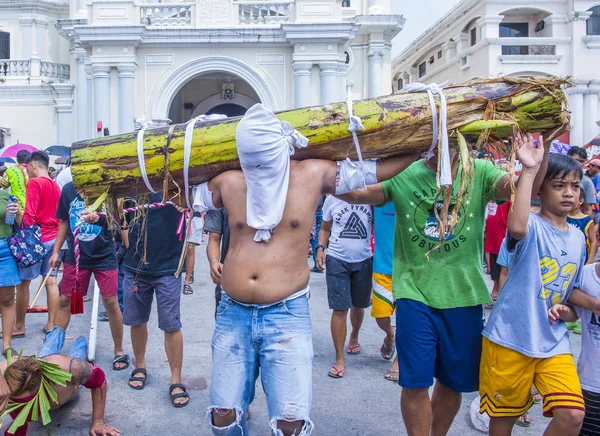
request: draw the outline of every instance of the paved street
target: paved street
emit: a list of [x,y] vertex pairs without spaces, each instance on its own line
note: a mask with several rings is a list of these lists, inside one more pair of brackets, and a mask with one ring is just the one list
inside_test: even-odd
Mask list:
[[[211,367],[210,346],[214,322],[214,309],[213,286],[208,277],[208,263],[202,246],[197,252],[196,279],[193,296],[182,296],[182,317],[185,346],[183,378],[191,397],[190,405],[182,409],[173,409],[168,396],[169,371],[163,346],[163,337],[157,326],[156,312],[151,316],[147,356],[149,380],[144,391],[135,391],[126,386],[130,370],[117,372],[111,370],[112,344],[108,323],[99,323],[98,343],[96,363],[103,367],[108,377],[109,387],[106,422],[120,429],[122,435],[210,435],[205,419],[206,410],[209,405],[209,391]],[[379,349],[383,337],[373,319],[366,315],[360,340],[363,352],[359,355],[347,357],[347,370],[344,378],[337,380],[327,377],[327,371],[335,359],[329,331],[330,312],[327,307],[325,280],[324,274],[311,273],[311,308],[314,336],[313,403],[312,416],[315,426],[314,435],[339,436],[357,435],[372,436],[405,434],[399,407],[400,387],[382,378],[390,363],[380,358]],[[52,422],[46,427],[33,422],[28,433],[32,435],[88,435],[92,410],[90,394],[84,389],[80,397],[72,404],[53,414]],[[45,314],[28,314],[26,338],[14,340],[13,345],[17,350],[24,347],[27,353],[35,353],[41,349]],[[252,406],[250,427],[252,434],[264,436],[269,434],[268,418],[264,394],[259,386],[256,399]],[[449,434],[460,436],[484,434],[472,428],[468,414],[468,407],[475,394],[464,395],[462,408]],[[91,303],[86,303],[86,314],[73,317],[65,350],[76,336],[89,333]],[[528,429],[515,428],[514,435],[540,435],[548,421],[541,416],[541,406],[537,405],[531,411],[532,427]],[[125,350],[132,355],[128,327],[125,331]],[[575,336],[573,342],[578,355],[580,345],[580,337]],[[32,297],[39,284],[37,281],[32,284]]]

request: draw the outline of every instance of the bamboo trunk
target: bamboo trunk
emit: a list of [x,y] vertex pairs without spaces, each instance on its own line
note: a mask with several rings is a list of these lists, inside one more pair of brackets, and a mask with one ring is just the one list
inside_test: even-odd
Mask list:
[[[492,139],[506,138],[512,135],[514,126],[532,132],[566,129],[569,115],[565,108],[565,97],[561,88],[567,81],[560,79],[527,78],[523,79],[502,78],[473,81],[449,86],[444,89],[448,107],[447,123],[449,132],[460,131],[475,138],[492,125]],[[432,140],[432,117],[427,94],[401,92],[389,96],[354,102],[354,114],[360,117],[366,130],[358,133],[364,158],[379,158],[428,150]],[[72,172],[75,186],[91,199],[99,197],[104,192],[116,197],[133,196],[148,192],[141,178],[137,155],[136,132],[73,143],[72,151]],[[333,160],[356,157],[348,124],[347,105],[342,103],[282,112],[277,114],[280,119],[288,122],[310,140],[308,148],[296,151],[293,159],[319,158]],[[239,168],[235,143],[235,134],[239,117],[220,121],[204,123],[197,122],[193,136],[189,176],[191,185],[199,184],[226,170]],[[171,176],[179,186],[183,186],[183,151],[185,124],[175,125],[171,138],[168,143],[169,126],[147,130],[144,139],[144,153],[148,177],[155,190],[160,190],[166,177],[165,158]],[[495,119],[496,123],[480,123]],[[168,188],[177,188],[172,182]]]

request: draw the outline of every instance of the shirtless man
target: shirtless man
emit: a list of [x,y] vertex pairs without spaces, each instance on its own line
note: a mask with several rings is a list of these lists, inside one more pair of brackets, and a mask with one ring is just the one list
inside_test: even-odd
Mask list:
[[[213,343],[211,396],[208,418],[214,435],[248,435],[245,415],[253,395],[260,364],[261,380],[266,394],[273,435],[309,435],[314,427],[309,417],[311,404],[313,348],[308,298],[309,269],[306,258],[306,250],[315,212],[323,195],[355,189],[348,180],[356,178],[358,167],[351,164],[320,160],[289,161],[289,145],[307,140],[259,104],[248,111],[238,128],[236,140],[243,171],[227,171],[194,189],[194,209],[201,211],[225,207],[229,214],[230,244],[221,275],[223,294],[218,308]],[[365,162],[366,182],[373,183],[391,178],[412,163],[418,156],[414,154],[389,159],[384,162]],[[281,201],[282,210],[279,219],[262,228],[249,226],[250,217],[255,223],[256,203],[262,203],[269,212]],[[273,143],[283,139],[282,161],[273,158]],[[283,174],[289,174],[289,186],[285,177],[277,179]],[[274,196],[270,186],[278,187]]]
[[[81,386],[90,389],[92,397],[92,425],[89,432],[89,436],[119,436],[119,430],[104,423],[104,413],[108,388],[104,373],[100,368],[89,363],[84,360],[87,353],[87,340],[82,335],[74,341],[68,356],[59,354],[65,339],[65,333],[63,329],[56,327],[46,335],[46,342],[40,353],[40,359],[57,365],[63,370],[71,374],[72,378],[65,386],[51,384],[57,393],[58,403],[51,400],[51,411],[59,408],[73,400],[79,393]],[[9,389],[11,402],[22,403],[31,400],[37,393],[40,388],[42,377],[42,368],[34,355],[16,360],[7,368],[6,362],[2,362],[0,366]],[[13,433],[5,433],[21,436],[27,434],[27,422]],[[14,420],[22,409],[18,409],[10,415]]]

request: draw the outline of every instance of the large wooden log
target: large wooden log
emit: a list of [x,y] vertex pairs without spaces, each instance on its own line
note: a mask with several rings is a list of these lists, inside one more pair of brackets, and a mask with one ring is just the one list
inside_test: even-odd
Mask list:
[[[479,80],[448,86],[444,90],[448,106],[448,131],[459,130],[476,137],[488,123],[476,123],[483,120],[498,120],[492,138],[507,138],[513,133],[513,124],[524,130],[536,132],[567,128],[569,117],[562,88],[567,81],[560,79],[527,78],[523,79],[502,78]],[[410,93],[400,92],[389,96],[354,102],[354,113],[361,118],[366,130],[358,133],[364,158],[389,156],[427,150],[432,142],[432,126],[431,111],[426,93]],[[75,187],[92,199],[106,192],[115,197],[134,196],[147,191],[142,179],[138,163],[135,132],[74,143],[72,149],[72,170]],[[318,158],[336,160],[356,157],[351,135],[348,131],[348,116],[346,103],[339,103],[277,113],[280,119],[289,122],[310,140],[309,147],[296,152],[292,159]],[[189,176],[191,185],[206,181],[223,171],[239,168],[235,143],[235,133],[239,118],[232,118],[221,121],[204,123],[198,122],[194,130]],[[165,159],[168,154],[168,170],[177,184],[183,188],[183,156],[185,124],[175,125],[167,147],[169,126],[147,130],[144,139],[144,155],[148,177],[154,189],[160,190],[165,179]],[[176,188],[172,182],[169,188]]]

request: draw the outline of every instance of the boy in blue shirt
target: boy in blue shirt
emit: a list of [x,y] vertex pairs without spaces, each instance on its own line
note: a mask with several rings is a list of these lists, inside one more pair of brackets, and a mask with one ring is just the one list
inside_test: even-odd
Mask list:
[[580,282],[586,254],[585,239],[582,233],[567,224],[567,217],[579,197],[582,170],[573,158],[563,155],[551,155],[548,159],[548,168],[539,191],[542,208],[538,215],[529,212],[534,180],[544,159],[543,138],[535,143],[532,137],[518,134],[515,139],[516,154],[524,169],[519,179],[513,206],[508,217],[507,247],[512,256],[508,276],[484,332],[480,374],[481,413],[486,412],[491,416],[490,436],[511,435],[515,421],[532,406],[531,384],[535,384],[543,398],[544,415],[553,418],[546,431],[546,435],[574,436],[578,434],[585,414],[585,407],[574,361],[571,352],[568,330],[563,322],[552,325],[548,322],[548,310],[552,306],[569,300],[574,286]]

